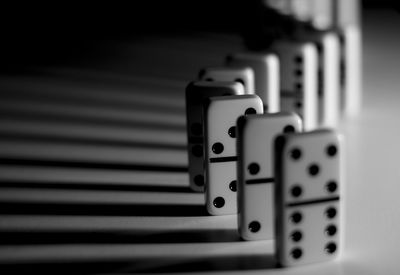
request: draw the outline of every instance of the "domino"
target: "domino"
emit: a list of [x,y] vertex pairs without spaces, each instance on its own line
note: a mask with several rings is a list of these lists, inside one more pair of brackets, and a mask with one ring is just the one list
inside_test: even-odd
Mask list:
[[318,130],[309,132],[282,135],[277,138],[275,144],[275,177],[276,181],[275,190],[275,226],[277,260],[283,266],[294,266],[331,260],[337,256],[340,248],[340,218],[341,212],[340,207],[342,179],[341,174],[341,144],[340,139],[336,133],[330,130]]
[[204,100],[211,96],[234,95],[244,94],[244,88],[242,84],[235,82],[214,82],[199,81],[195,82],[191,82],[186,88],[186,112],[187,128],[188,156],[189,172],[190,188],[195,191],[200,192],[204,192],[204,145],[203,122],[203,104]]
[[342,32],[342,57],[341,61],[342,67],[342,94],[341,109],[345,117],[352,118],[357,117],[361,111],[362,99],[362,40],[360,27],[355,26],[346,26]]
[[340,63],[341,56],[339,36],[334,32],[312,31],[312,32],[309,31],[298,34],[299,38],[316,44],[318,56],[318,115],[319,113],[318,122],[318,127],[326,127],[335,128],[339,122],[340,114],[340,96],[341,92],[340,87],[340,76],[341,72]]
[[263,114],[263,107],[261,99],[256,95],[239,95],[237,96],[213,97],[209,98],[208,103],[204,106],[205,132],[205,163],[206,185],[205,195],[207,210],[212,215],[224,215],[237,213],[237,163],[236,142],[236,123],[239,116],[253,114]]
[[311,0],[310,6],[312,11],[311,24],[315,29],[322,30],[327,30],[333,27],[334,25],[334,14],[335,16],[334,7],[334,1],[338,1],[336,0]]
[[318,122],[317,88],[318,82],[318,62],[317,49],[313,43],[309,43],[286,41],[278,41],[272,46],[272,50],[276,52],[280,58],[281,68],[280,72],[281,76],[281,111],[296,112],[302,118],[304,130],[308,131],[317,128]]
[[310,6],[311,1],[309,0],[292,0],[291,3],[291,8],[292,12],[291,12],[294,19],[303,23],[307,23],[311,21],[312,21],[314,8],[312,4]]
[[249,67],[210,67],[201,70],[199,74],[199,79],[207,81],[236,81],[242,83],[244,87],[246,94],[254,94],[255,88],[255,82],[253,69]]
[[274,235],[274,182],[273,159],[274,153],[273,146],[276,136],[282,133],[299,132],[302,128],[302,123],[300,117],[294,113],[280,112],[282,113],[243,116],[238,119],[238,137],[237,141],[238,163],[237,167],[238,175],[238,223],[240,236],[245,240],[251,240],[272,239]]
[[280,98],[279,61],[278,57],[272,53],[256,53],[245,52],[241,53],[230,54],[226,59],[226,64],[230,67],[247,66],[253,69],[255,77],[255,88],[256,94],[260,96],[265,105],[264,108],[265,112],[273,113],[280,111]]

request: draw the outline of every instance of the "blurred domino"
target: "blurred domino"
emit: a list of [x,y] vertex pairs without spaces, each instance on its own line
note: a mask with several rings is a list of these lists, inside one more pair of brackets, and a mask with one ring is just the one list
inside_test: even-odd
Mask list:
[[318,115],[319,113],[318,123],[320,127],[336,127],[339,121],[340,115],[340,98],[341,94],[340,87],[340,59],[341,57],[339,36],[333,32],[323,32],[313,31],[311,32],[306,32],[298,34],[299,38],[316,44],[318,53]]
[[229,55],[226,60],[227,65],[235,67],[240,66],[247,66],[253,69],[255,77],[255,91],[257,95],[259,95],[265,105],[264,106],[265,112],[272,113],[280,111],[279,65],[279,61],[276,55],[271,53],[253,53],[247,52],[245,53],[237,53]]
[[188,85],[186,89],[186,112],[187,124],[188,150],[189,173],[191,190],[192,189],[199,192],[204,191],[204,149],[203,120],[203,104],[204,100],[211,96],[234,95],[244,94],[244,89],[242,84],[235,82],[213,82],[199,81],[197,82],[193,82]]
[[[312,13],[311,22],[312,26],[316,29],[321,30],[327,30],[333,27],[334,23],[334,18],[335,14],[334,9],[334,1],[338,1],[336,0],[309,0],[309,6],[311,6]],[[347,1],[350,2],[354,0],[352,0],[351,1]]]
[[237,214],[237,163],[236,140],[236,123],[239,116],[251,114],[263,114],[263,107],[261,99],[255,95],[240,95],[238,96],[211,97],[208,102],[204,107],[205,129],[205,160],[206,188],[205,193],[207,209],[210,214],[216,215]]
[[207,81],[236,81],[242,83],[245,89],[246,94],[254,94],[255,89],[254,84],[255,86],[254,71],[249,67],[212,67],[206,68],[201,70],[199,74],[199,79]]
[[306,23],[311,21],[313,16],[313,4],[312,6],[310,0],[291,0],[291,13],[295,20]]
[[342,63],[344,71],[343,73],[342,102],[342,109],[346,117],[355,117],[361,112],[362,92],[362,40],[360,27],[354,26],[348,26],[343,29],[342,50],[343,54],[342,59]]
[[274,187],[273,156],[274,152],[273,147],[276,136],[282,133],[295,132],[301,131],[302,125],[301,120],[298,115],[291,113],[274,113],[276,114],[252,115],[240,117],[238,124],[238,189],[238,215],[239,233],[243,239],[248,240],[273,239],[274,233]]
[[272,49],[278,54],[280,60],[281,88],[281,111],[295,112],[299,114],[303,121],[304,130],[312,130],[318,127],[318,109],[317,96],[318,74],[318,60],[317,49],[313,43],[306,43],[287,41],[279,41],[274,44]]
[[341,150],[339,138],[335,132],[328,130],[318,130],[310,132],[282,135],[277,138],[275,144],[275,204],[276,216],[275,221],[276,247],[278,262],[283,266],[293,266],[330,260],[337,256],[340,246],[340,205],[342,180],[341,175]]

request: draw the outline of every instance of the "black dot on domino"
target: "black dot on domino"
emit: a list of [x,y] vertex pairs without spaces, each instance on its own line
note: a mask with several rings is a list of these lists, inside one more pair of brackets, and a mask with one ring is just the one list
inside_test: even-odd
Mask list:
[[238,78],[234,80],[236,81],[235,82],[241,83],[244,87],[245,85],[245,84],[243,80],[243,79]]
[[330,236],[334,236],[336,234],[337,230],[336,226],[334,225],[328,225],[325,230],[326,235]]
[[236,136],[236,128],[237,127],[233,126],[231,127],[230,127],[228,131],[228,135],[232,138],[235,138]]
[[203,147],[200,145],[196,145],[192,147],[192,154],[196,157],[202,157],[203,155]]
[[326,188],[329,193],[332,193],[336,191],[337,189],[337,183],[334,181],[330,181],[326,184]]
[[311,176],[315,176],[319,174],[320,169],[318,165],[316,164],[312,164],[308,167],[308,171]]
[[232,181],[231,181],[229,185],[229,189],[233,192],[236,192],[237,190],[237,182],[238,181],[234,180]]
[[261,224],[257,221],[254,221],[250,222],[248,227],[250,231],[250,232],[255,233],[259,231],[261,227]]
[[196,175],[193,180],[195,184],[196,185],[200,187],[204,186],[204,177],[201,175]]
[[256,114],[256,110],[253,108],[247,108],[245,112],[245,115]]
[[205,81],[211,81],[209,82],[213,81],[213,78],[205,78]]
[[296,185],[292,187],[290,193],[291,191],[291,195],[296,198],[300,196],[301,196],[302,192],[302,188],[298,185]]
[[297,242],[299,242],[302,238],[302,233],[299,231],[297,230],[293,232],[290,237],[291,237],[292,241]]
[[251,175],[255,175],[258,174],[259,170],[260,172],[260,166],[256,163],[252,163],[248,165],[248,170]]
[[302,154],[300,149],[299,148],[295,148],[290,151],[290,155],[293,160],[297,160],[300,159]]
[[295,212],[290,216],[290,220],[294,223],[297,224],[301,222],[302,220],[302,214],[299,212]]
[[301,107],[302,109],[302,102],[299,101],[295,103],[295,107],[300,109]]
[[326,148],[326,152],[329,157],[334,157],[337,153],[337,147],[334,145],[330,145]]
[[297,77],[301,77],[303,75],[303,71],[299,69],[297,69],[295,70],[295,74]]
[[221,208],[225,205],[225,201],[224,198],[220,197],[218,197],[214,199],[213,204],[216,208]]
[[202,135],[202,125],[199,123],[193,123],[191,126],[191,133],[194,135],[199,136],[197,135]]
[[333,207],[329,207],[325,212],[325,213],[327,217],[327,218],[332,219],[336,216],[337,212],[337,210]]
[[223,144],[219,142],[215,143],[212,146],[212,150],[215,154],[219,154],[223,152],[224,148]]
[[303,86],[302,83],[296,83],[295,85],[295,89],[298,90],[302,90]]
[[291,133],[295,132],[295,130],[294,126],[290,125],[288,125],[284,127],[283,132],[286,133]]
[[298,259],[301,258],[302,254],[302,250],[299,248],[294,248],[291,253],[291,255],[294,259]]
[[337,247],[335,243],[333,242],[328,243],[325,247],[325,249],[326,253],[331,254],[332,254],[336,251]]
[[300,56],[296,56],[294,59],[295,63],[300,64],[303,62],[303,58]]

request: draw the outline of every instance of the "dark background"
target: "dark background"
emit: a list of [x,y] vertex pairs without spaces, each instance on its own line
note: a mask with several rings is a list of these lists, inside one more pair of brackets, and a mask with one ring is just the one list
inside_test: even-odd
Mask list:
[[[179,1],[133,1],[129,4],[103,3],[97,2],[81,4],[74,3],[40,4],[25,4],[2,5],[0,15],[1,44],[0,57],[0,69],[2,73],[18,73],[31,66],[40,65],[74,64],[83,58],[87,59],[94,58],[99,44],[105,40],[121,40],[134,42],[139,36],[174,33],[183,35],[195,31],[207,31],[237,33],[241,35],[245,32],[244,28],[255,23],[254,12],[258,9],[248,4],[252,1],[228,0],[203,0]],[[399,10],[399,1],[365,0],[362,5],[366,9],[391,8]]]

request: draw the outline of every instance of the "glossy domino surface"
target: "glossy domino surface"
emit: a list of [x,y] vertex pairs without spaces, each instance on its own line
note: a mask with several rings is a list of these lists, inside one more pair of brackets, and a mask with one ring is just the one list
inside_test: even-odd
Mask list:
[[340,248],[340,219],[341,211],[340,207],[342,182],[340,163],[341,148],[339,137],[335,132],[328,130],[320,130],[312,132],[285,135],[278,138],[276,142],[276,153],[275,157],[276,167],[276,187],[275,191],[276,223],[276,245],[278,262],[284,266],[293,266],[331,260],[338,255]]
[[274,153],[273,146],[276,136],[283,133],[296,132],[301,131],[302,127],[301,119],[295,113],[281,113],[244,116],[239,119],[238,126],[238,203],[239,210],[238,215],[239,233],[243,239],[248,240],[272,239],[274,235],[274,182],[273,159]]
[[236,123],[239,116],[253,114],[263,114],[263,108],[261,99],[255,95],[243,95],[239,96],[211,97],[205,109],[205,131],[206,143],[205,153],[206,193],[205,191],[207,209],[210,214],[214,215],[237,214],[237,191],[236,193],[237,177],[236,169],[237,161],[236,138]]
[[203,163],[204,157],[204,147],[203,124],[203,116],[202,109],[204,100],[211,96],[233,95],[240,94],[244,94],[244,89],[242,84],[235,82],[217,82],[199,81],[190,83],[186,88],[186,113],[187,129],[188,151],[189,172],[190,186],[192,190],[200,192],[204,191],[204,167]]

